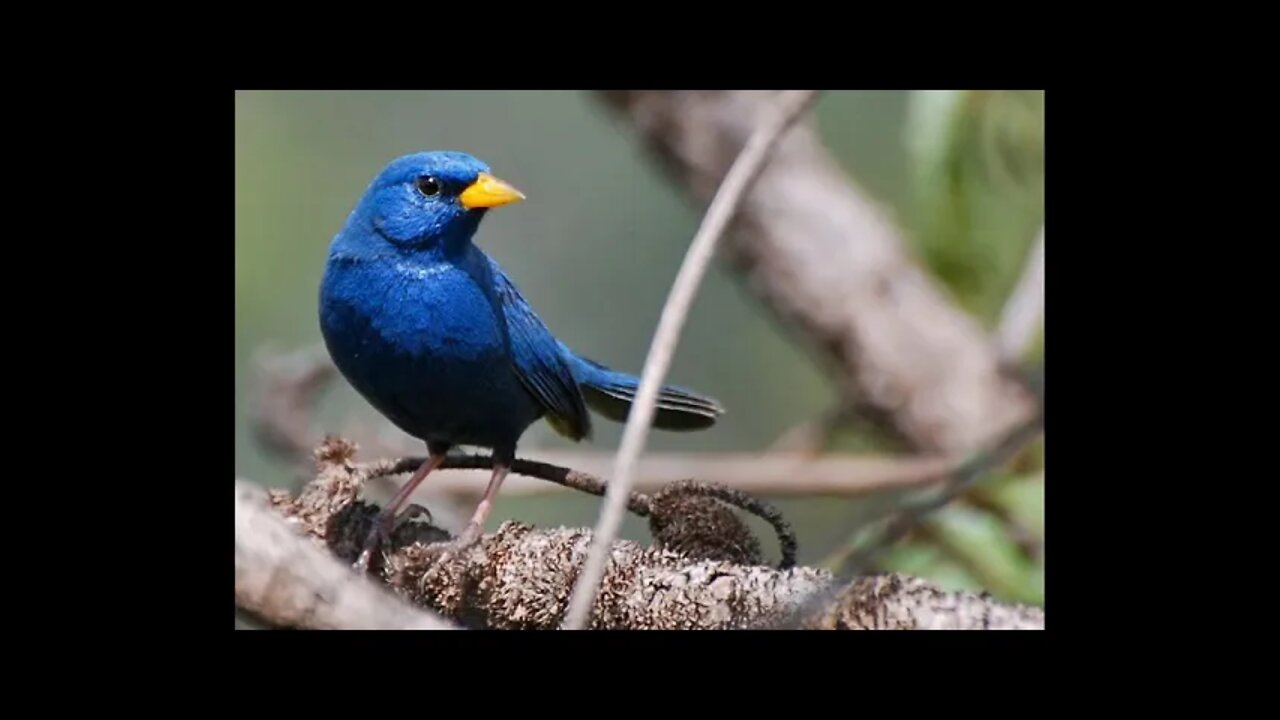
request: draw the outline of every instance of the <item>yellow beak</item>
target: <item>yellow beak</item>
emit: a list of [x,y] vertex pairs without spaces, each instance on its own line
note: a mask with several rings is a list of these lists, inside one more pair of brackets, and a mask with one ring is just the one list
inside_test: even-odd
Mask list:
[[474,183],[469,186],[460,194],[459,199],[466,209],[493,208],[521,201],[526,198],[523,194],[507,183],[487,173],[481,172]]

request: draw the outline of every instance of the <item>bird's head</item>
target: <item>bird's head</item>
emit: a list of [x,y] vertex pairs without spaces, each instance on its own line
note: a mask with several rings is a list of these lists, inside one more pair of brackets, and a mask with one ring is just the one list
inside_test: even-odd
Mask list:
[[466,153],[447,151],[433,151],[403,156],[389,163],[372,182],[348,222],[347,234],[354,229],[361,230],[368,240],[378,241],[368,236],[371,231],[377,238],[401,249],[448,249],[463,245],[470,240],[485,212],[489,209],[524,200],[524,195],[509,184],[493,176],[486,164]]

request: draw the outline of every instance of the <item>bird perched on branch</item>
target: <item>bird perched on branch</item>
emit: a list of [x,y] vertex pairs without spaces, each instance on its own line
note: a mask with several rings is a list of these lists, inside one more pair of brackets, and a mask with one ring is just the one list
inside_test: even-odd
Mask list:
[[[490,447],[493,453],[493,472],[485,493],[457,544],[463,547],[475,543],[515,455],[518,441],[529,426],[543,417],[559,433],[576,441],[591,436],[589,408],[617,422],[625,421],[640,380],[581,357],[554,337],[498,265],[471,241],[486,211],[525,199],[522,193],[492,175],[486,164],[465,153],[437,151],[408,155],[392,161],[374,179],[331,244],[319,296],[319,318],[324,342],[337,368],[362,397],[403,431],[425,442],[429,457],[381,512],[356,564],[367,568],[371,553],[395,526],[400,506],[455,445]],[[675,386],[664,386],[659,394],[653,427],[670,430],[694,430],[711,426],[724,411],[715,400]]]

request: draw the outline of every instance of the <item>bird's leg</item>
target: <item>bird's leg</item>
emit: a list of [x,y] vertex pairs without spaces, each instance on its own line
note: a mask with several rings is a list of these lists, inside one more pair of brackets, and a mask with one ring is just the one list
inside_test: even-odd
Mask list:
[[461,550],[474,544],[480,539],[483,526],[491,510],[502,483],[509,471],[509,464],[500,464],[495,461],[491,478],[484,495],[476,509],[471,520],[454,545]]
[[400,489],[387,506],[382,509],[375,519],[373,528],[367,537],[361,553],[354,566],[358,570],[363,571],[367,569],[373,552],[394,527],[398,509],[430,472],[439,467],[445,461],[446,453],[429,452],[429,457]]

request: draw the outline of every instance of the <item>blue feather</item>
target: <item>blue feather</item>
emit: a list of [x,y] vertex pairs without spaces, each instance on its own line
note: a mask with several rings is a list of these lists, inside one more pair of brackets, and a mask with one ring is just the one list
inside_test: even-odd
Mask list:
[[[369,186],[333,240],[320,289],[319,318],[325,344],[338,369],[362,397],[404,431],[426,442],[434,454],[458,444],[490,447],[499,461],[513,460],[519,438],[533,422],[545,417],[556,430],[577,441],[591,436],[589,408],[615,421],[624,421],[638,389],[638,379],[579,356],[553,336],[498,265],[471,240],[489,206],[500,204],[476,189],[487,183],[489,167],[468,155],[449,151],[408,155],[389,164]],[[686,430],[709,427],[723,411],[716,401],[675,385],[661,390],[654,425],[661,429]]]
[[[594,361],[577,355],[561,342],[557,341],[563,354],[571,360],[574,376],[584,391],[587,404],[598,412],[617,422],[625,422],[639,389],[640,377],[614,370]],[[664,430],[683,431],[701,429],[712,426],[724,411],[716,400],[672,384],[659,387],[653,426]]]

